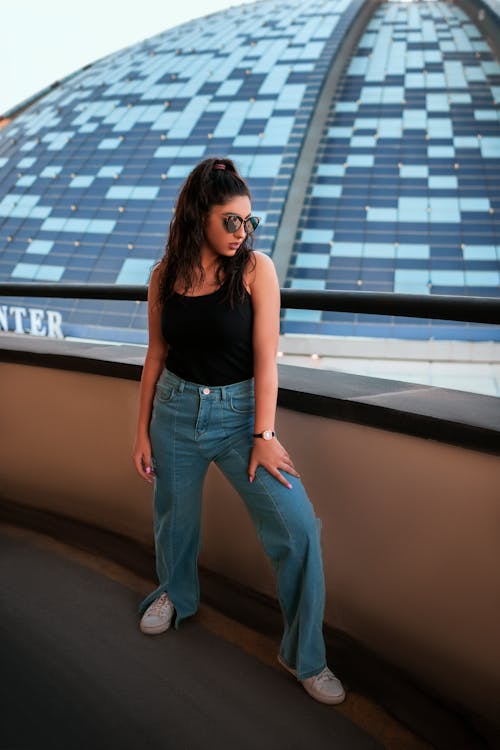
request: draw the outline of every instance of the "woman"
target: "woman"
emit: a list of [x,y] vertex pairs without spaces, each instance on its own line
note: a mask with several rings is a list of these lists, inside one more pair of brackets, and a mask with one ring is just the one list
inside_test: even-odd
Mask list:
[[202,484],[211,460],[216,463],[243,498],[277,575],[278,595],[284,618],[284,632],[278,658],[283,667],[295,675],[314,698],[325,703],[339,703],[346,697],[341,684],[326,666],[322,624],[324,605],[324,582],[319,537],[319,525],[291,458],[274,433],[277,392],[277,350],[279,330],[280,290],[272,261],[265,255],[251,251],[251,239],[260,219],[251,215],[251,196],[247,186],[230,159],[207,159],[194,168],[180,191],[163,258],[153,271],[148,294],[149,342],[141,383],[139,415],[133,458],[138,474],[150,483],[154,477],[154,531],[159,587],[140,604],[141,630],[150,635],[168,630],[175,610],[177,624],[195,613],[200,602],[197,563],[199,549]]

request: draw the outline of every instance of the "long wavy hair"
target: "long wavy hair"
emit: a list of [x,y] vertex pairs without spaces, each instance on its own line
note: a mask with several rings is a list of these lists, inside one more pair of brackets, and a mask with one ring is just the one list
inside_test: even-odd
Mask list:
[[[251,199],[250,191],[245,181],[238,172],[232,160],[224,158],[209,158],[199,163],[188,176],[180,191],[170,225],[164,256],[159,263],[159,303],[163,304],[174,292],[176,287],[182,288],[185,295],[190,289],[202,285],[205,275],[201,262],[201,247],[204,240],[204,227],[209,214],[213,206],[222,205],[237,196],[245,196]],[[245,296],[244,273],[251,258],[253,239],[251,234],[246,236],[235,255],[231,257],[220,256],[217,262],[216,279],[220,284],[225,283],[226,292],[223,299],[229,299],[231,307]]]

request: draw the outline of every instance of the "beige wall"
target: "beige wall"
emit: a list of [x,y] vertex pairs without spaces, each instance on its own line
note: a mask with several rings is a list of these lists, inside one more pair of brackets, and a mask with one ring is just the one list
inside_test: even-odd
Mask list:
[[[296,462],[324,528],[322,534],[327,586],[327,622],[345,631],[438,690],[492,719],[500,714],[500,458],[413,437],[279,409],[279,434]],[[128,535],[142,542],[151,544],[151,490],[135,474],[130,457],[135,423],[138,384],[132,381],[3,363],[0,367],[0,494],[7,499],[56,512]],[[274,578],[241,502],[215,468],[209,473],[205,495],[202,564],[265,593],[274,594]]]

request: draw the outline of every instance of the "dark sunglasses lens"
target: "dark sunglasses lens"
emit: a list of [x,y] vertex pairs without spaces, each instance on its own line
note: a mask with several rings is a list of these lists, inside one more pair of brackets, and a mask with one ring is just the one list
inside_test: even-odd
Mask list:
[[249,234],[253,233],[258,226],[260,221],[259,217],[253,216],[246,220],[245,225],[245,229],[248,234]]
[[228,232],[233,233],[239,230],[241,226],[242,222],[241,218],[237,216],[228,216],[225,220],[225,224]]

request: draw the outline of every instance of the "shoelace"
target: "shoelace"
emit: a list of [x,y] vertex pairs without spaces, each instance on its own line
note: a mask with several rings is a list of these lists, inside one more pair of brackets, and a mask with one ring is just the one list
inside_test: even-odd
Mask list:
[[156,601],[152,603],[148,609],[148,614],[159,614],[165,605],[169,603],[168,595],[164,592]]
[[322,672],[315,676],[315,680],[314,681],[318,684],[324,684],[324,683],[337,681],[337,679],[333,673],[326,667],[325,667]]

